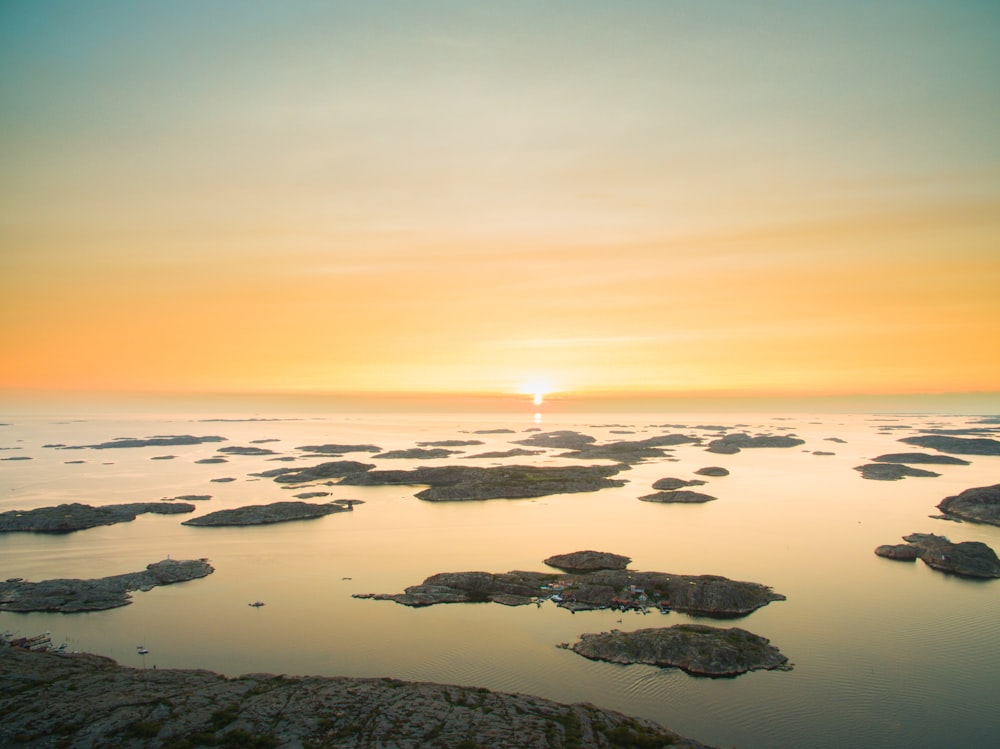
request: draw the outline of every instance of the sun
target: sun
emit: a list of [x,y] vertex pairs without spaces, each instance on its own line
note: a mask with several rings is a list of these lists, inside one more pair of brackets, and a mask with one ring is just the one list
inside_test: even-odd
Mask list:
[[534,405],[539,406],[543,404],[545,396],[556,391],[549,381],[540,379],[527,382],[518,388],[518,392],[522,394],[530,395]]

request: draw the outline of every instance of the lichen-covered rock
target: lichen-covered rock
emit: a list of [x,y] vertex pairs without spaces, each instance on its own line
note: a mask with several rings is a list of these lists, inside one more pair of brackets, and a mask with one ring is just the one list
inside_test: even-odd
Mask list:
[[734,676],[753,670],[791,670],[787,658],[765,638],[739,628],[724,629],[694,624],[680,624],[671,627],[643,629],[627,632],[617,630],[596,634],[583,634],[577,643],[565,647],[587,658],[621,664],[647,664],[662,667],[677,667],[692,675],[705,676]]

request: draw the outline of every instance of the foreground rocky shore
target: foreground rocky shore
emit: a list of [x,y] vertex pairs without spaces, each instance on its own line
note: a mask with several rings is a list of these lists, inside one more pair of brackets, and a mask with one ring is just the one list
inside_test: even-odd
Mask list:
[[509,747],[563,748],[666,747],[697,749],[706,745],[680,736],[652,722],[584,704],[568,705],[522,694],[505,694],[483,689],[383,679],[296,677],[256,674],[231,679],[205,670],[139,670],[122,667],[110,659],[88,654],[60,655],[0,646],[0,746],[79,748],[113,746],[125,749],[185,749],[201,746],[277,747],[377,747],[381,749]]

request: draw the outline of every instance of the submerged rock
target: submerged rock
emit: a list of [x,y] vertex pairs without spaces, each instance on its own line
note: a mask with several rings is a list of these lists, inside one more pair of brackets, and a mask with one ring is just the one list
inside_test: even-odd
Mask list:
[[95,506],[79,503],[72,503],[29,510],[14,510],[0,513],[0,532],[29,532],[58,534],[67,533],[94,527],[133,521],[139,514],[151,513],[167,515],[189,513],[195,511],[195,505],[182,502],[142,502],[100,506]]
[[271,524],[299,520],[313,519],[340,512],[351,511],[351,506],[340,503],[316,504],[302,501],[286,501],[263,505],[255,505],[223,510],[192,518],[181,524],[200,527],[243,526]]
[[54,579],[37,582],[14,580],[0,583],[0,611],[27,612],[47,611],[69,613],[104,610],[128,605],[131,601],[131,592],[137,590],[146,591],[154,587],[201,578],[212,573],[215,569],[205,560],[173,560],[167,559],[147,566],[145,571],[124,574],[94,579]]
[[590,550],[586,550],[552,556],[543,561],[547,565],[568,572],[587,572],[599,570],[618,570],[625,569],[632,560],[628,556]]
[[538,747],[592,749],[612,747],[675,747],[679,749],[705,749],[703,744],[680,736],[644,718],[632,718],[588,704],[568,705],[529,695],[500,693],[485,689],[386,679],[255,674],[231,678],[203,670],[123,668],[107,658],[86,654],[62,655],[31,652],[17,648],[0,648],[0,745],[94,747],[98,746],[147,747],[239,746],[250,747],[337,747],[348,749],[367,747]]
[[734,676],[754,670],[791,670],[788,659],[765,638],[739,628],[724,629],[695,624],[679,624],[671,627],[643,629],[627,632],[617,630],[596,634],[583,634],[576,644],[563,646],[589,659],[622,664],[647,664],[662,667],[675,667],[695,676]]
[[387,485],[430,486],[414,494],[418,498],[430,501],[455,501],[529,498],[555,494],[597,491],[604,488],[624,486],[625,481],[608,478],[627,468],[622,464],[610,466],[523,466],[519,465],[486,467],[462,466],[422,467],[407,471],[378,470],[346,476],[339,484],[358,486]]
[[1000,526],[1000,484],[995,485],[968,489],[957,495],[946,498],[936,506],[947,515],[970,521]]
[[[978,578],[1000,578],[1000,560],[992,549],[983,542],[963,542],[953,543],[948,538],[934,534],[914,533],[902,538],[912,547],[914,555],[930,567],[937,570],[962,576]],[[879,546],[875,551],[877,555],[893,559],[910,560],[908,554],[903,550],[902,545],[890,546]]]
[[445,603],[470,603],[495,602],[507,605],[521,605],[548,599],[572,611],[602,609],[641,609],[662,604],[677,611],[715,617],[741,617],[773,601],[785,600],[784,596],[761,584],[731,580],[725,577],[710,575],[693,576],[616,569],[564,574],[521,571],[494,574],[482,571],[441,573],[428,577],[422,584],[408,587],[401,594],[353,594],[355,598],[388,600],[408,606],[419,607]]
[[967,438],[938,435],[921,435],[899,439],[900,442],[937,450],[944,453],[974,455],[1000,455],[1000,441],[987,438]]
[[908,477],[937,477],[941,474],[925,470],[914,468],[898,463],[873,463],[855,467],[854,470],[859,471],[863,479],[886,481],[898,480]]

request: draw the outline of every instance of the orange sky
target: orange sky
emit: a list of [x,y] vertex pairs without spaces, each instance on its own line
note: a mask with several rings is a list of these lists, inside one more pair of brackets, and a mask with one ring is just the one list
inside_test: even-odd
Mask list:
[[992,3],[765,3],[751,12],[741,3],[378,3],[66,3],[41,1],[0,7],[0,388],[36,390],[507,393],[541,387],[571,393],[924,393],[1000,391],[1000,50],[993,35],[1000,9]]

